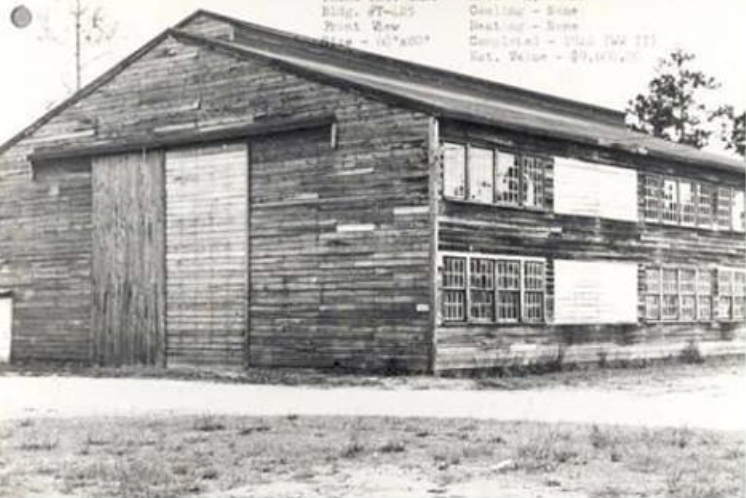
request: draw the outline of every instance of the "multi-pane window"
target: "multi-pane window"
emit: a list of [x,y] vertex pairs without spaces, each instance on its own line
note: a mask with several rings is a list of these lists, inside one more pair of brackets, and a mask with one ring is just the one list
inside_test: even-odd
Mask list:
[[645,198],[644,215],[646,220],[659,221],[661,211],[660,207],[661,187],[662,177],[655,175],[648,175],[644,177],[644,188]]
[[521,194],[520,189],[520,168],[516,161],[517,157],[513,154],[498,152],[497,158],[496,179],[495,183],[496,191],[495,199],[497,203],[519,206]]
[[746,295],[746,273],[742,270],[721,269],[717,269],[718,299],[717,319],[721,320],[743,320]]
[[540,209],[546,208],[545,177],[547,168],[551,167],[551,160],[528,154],[516,154],[488,147],[480,147],[469,144],[463,145],[450,142],[443,142],[443,184],[444,196],[450,199],[465,200],[486,204],[497,204]]
[[736,231],[743,232],[746,228],[746,216],[745,195],[743,191],[734,190],[732,206],[732,229]]
[[742,320],[745,316],[746,296],[746,272],[734,272],[733,291],[733,302],[732,306],[733,314],[733,318]]
[[696,320],[697,284],[695,269],[681,269],[679,272],[679,287],[681,306],[680,319],[686,321],[691,321]]
[[443,264],[442,299],[443,319],[449,321],[462,321],[466,319],[466,258],[458,257],[444,257]]
[[524,266],[524,320],[532,322],[538,322],[543,320],[544,308],[545,278],[545,268],[543,262],[529,262],[527,261]]
[[718,319],[728,319],[732,318],[733,285],[733,272],[729,270],[719,269],[717,273],[718,291],[718,311],[717,315]]
[[488,259],[470,258],[470,316],[477,320],[494,321],[495,311],[494,300],[495,280],[494,261]]
[[731,229],[731,190],[728,188],[717,188],[717,205],[716,220],[718,229],[725,230]]
[[715,303],[715,288],[714,284],[715,274],[712,270],[707,269],[650,267],[645,269],[645,319],[651,321],[663,320],[668,321],[709,321],[713,319],[713,307]]
[[444,195],[449,198],[464,199],[466,194],[466,147],[459,144],[449,143],[445,143],[443,147],[444,151],[443,156],[443,183]]
[[687,181],[681,181],[679,184],[679,199],[681,207],[681,224],[685,226],[695,226],[697,222],[696,214],[695,191],[695,184]]
[[521,167],[523,175],[523,182],[522,197],[523,205],[529,207],[540,208],[544,206],[544,174],[546,167],[543,159],[536,157],[523,155],[521,158]]
[[660,268],[647,268],[645,271],[646,293],[645,300],[645,318],[649,320],[659,320],[661,316],[660,312],[661,296],[661,272]]
[[717,188],[710,184],[677,178],[665,177],[658,175],[643,175],[644,205],[644,220],[651,222],[660,222],[666,224],[743,232],[746,231],[746,205],[744,191],[725,187]]
[[678,181],[671,179],[664,179],[662,186],[662,221],[665,223],[679,223],[679,211],[678,188]]
[[697,222],[698,226],[703,227],[711,228],[713,223],[713,208],[715,196],[714,195],[714,190],[712,186],[705,184],[699,184],[697,189],[698,195],[697,197],[698,201],[697,210],[698,220]]
[[697,284],[698,300],[697,304],[698,308],[698,316],[700,320],[712,320],[713,284],[713,272],[710,270],[699,270],[697,278]]
[[511,261],[501,260],[497,262],[498,301],[498,321],[518,321],[521,309],[520,304],[520,261]]
[[495,176],[494,167],[494,150],[476,147],[470,147],[468,150],[468,172],[467,174],[469,187],[468,190],[468,200],[485,203],[492,203],[494,199],[494,191],[493,184]]
[[546,266],[544,261],[533,259],[480,255],[478,256],[456,256],[443,257],[442,284],[442,315],[445,322],[462,321],[496,323],[543,322],[545,318]]
[[677,320],[679,315],[678,310],[679,301],[678,284],[678,271],[675,269],[664,268],[662,271],[662,313],[661,315],[663,320]]

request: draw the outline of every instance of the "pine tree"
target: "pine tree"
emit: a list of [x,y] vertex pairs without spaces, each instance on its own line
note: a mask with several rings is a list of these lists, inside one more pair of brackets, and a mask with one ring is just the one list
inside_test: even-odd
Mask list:
[[666,59],[661,59],[656,69],[656,74],[648,85],[648,94],[639,94],[628,102],[627,115],[628,124],[635,130],[668,140],[701,148],[707,145],[713,132],[712,123],[723,116],[724,107],[711,108],[704,104],[702,98],[707,92],[719,88],[719,83],[713,78],[698,70],[691,68],[695,55],[676,49]]

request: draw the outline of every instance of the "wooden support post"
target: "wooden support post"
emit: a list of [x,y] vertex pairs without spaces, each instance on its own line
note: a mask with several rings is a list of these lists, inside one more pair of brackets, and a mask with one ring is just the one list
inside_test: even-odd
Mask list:
[[429,171],[429,199],[431,234],[430,249],[430,315],[429,336],[428,340],[430,349],[428,356],[428,372],[433,374],[435,366],[435,357],[437,353],[436,338],[438,310],[438,208],[440,177],[440,150],[439,123],[436,117],[431,117],[429,121],[427,142]]

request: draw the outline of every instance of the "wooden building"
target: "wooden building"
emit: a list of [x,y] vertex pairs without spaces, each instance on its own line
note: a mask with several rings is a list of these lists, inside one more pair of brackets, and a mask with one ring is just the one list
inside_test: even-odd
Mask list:
[[58,360],[109,365],[272,366],[328,366],[434,372],[530,362],[591,361],[676,355],[692,340],[705,352],[742,351],[745,299],[744,164],[733,160],[628,131],[619,112],[299,37],[200,10],[151,41],[0,147],[0,361]]

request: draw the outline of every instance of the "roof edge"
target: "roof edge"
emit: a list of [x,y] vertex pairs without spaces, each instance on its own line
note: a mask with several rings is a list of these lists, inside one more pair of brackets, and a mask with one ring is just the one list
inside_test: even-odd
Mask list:
[[435,75],[451,78],[457,80],[462,84],[482,86],[484,91],[501,91],[510,93],[530,99],[540,99],[555,105],[565,107],[567,113],[575,113],[579,114],[584,111],[602,115],[596,118],[609,124],[623,124],[625,112],[614,109],[573,99],[558,96],[470,75],[465,73],[440,68],[383,55],[347,46],[327,43],[315,38],[288,32],[273,28],[256,24],[205,9],[199,9],[173,27],[179,29],[200,16],[206,16],[222,22],[230,23],[242,27],[256,31],[293,40],[325,49],[333,49],[350,56],[367,59],[378,63],[399,64],[418,71],[430,72]]
[[[154,47],[170,36],[208,45],[244,55],[269,59],[265,56],[253,53],[250,48],[191,33],[186,33],[177,29],[198,17],[205,15],[221,21],[243,26],[285,37],[291,38],[321,46],[331,46],[317,40],[260,26],[202,9],[194,12],[172,27],[167,28],[111,67],[99,76],[68,97],[0,145],[0,154],[2,154],[65,110],[89,95],[116,76],[127,67]],[[565,133],[560,130],[550,133],[532,129],[508,125],[497,120],[487,120],[478,116],[460,114],[454,115],[429,103],[383,91],[365,87],[370,91],[395,100],[399,104],[408,105],[414,109],[439,117],[495,126],[510,130],[553,138],[559,138],[585,144],[604,145],[593,141],[588,137]],[[333,47],[346,51],[349,55],[360,55],[407,65],[409,67],[444,73],[452,77],[462,78],[481,84],[487,84],[509,89],[540,97],[613,112],[615,111],[580,102],[531,91],[440,69],[399,60],[337,45]],[[671,154],[661,151],[650,151],[650,156],[662,158],[683,164],[705,165],[727,171],[743,174],[746,169],[746,161],[742,164],[732,159],[711,154],[716,157],[697,159],[684,157],[677,154]],[[268,58],[281,65],[293,67],[290,63],[278,59]],[[634,154],[635,152],[621,147],[605,145],[609,148],[623,149]],[[308,69],[294,68],[302,73],[309,73]],[[332,77],[320,75],[326,81]],[[642,135],[646,139],[655,138],[648,135]]]
[[[567,140],[583,145],[587,145],[625,152],[634,155],[660,158],[681,164],[706,166],[729,172],[743,174],[746,169],[746,163],[742,166],[725,157],[716,157],[697,159],[659,151],[648,150],[641,152],[627,147],[622,143],[607,144],[587,136],[560,130],[547,131],[503,122],[468,113],[457,112],[439,107],[424,101],[395,94],[382,89],[371,87],[359,82],[351,82],[341,77],[317,74],[309,69],[299,67],[288,61],[255,52],[252,48],[238,43],[215,39],[173,28],[170,34],[180,41],[202,45],[235,54],[239,56],[256,58],[270,62],[304,77],[340,84],[350,85],[399,105],[407,106],[415,110],[441,118],[488,126],[493,126],[514,132],[527,134],[552,139]],[[664,140],[648,135],[637,133],[642,140]],[[677,144],[695,151],[703,152],[693,147]]]
[[57,104],[19,132],[12,136],[0,145],[0,154],[2,154],[32,133],[40,128],[62,112],[76,103],[91,94],[101,86],[107,83],[128,66],[166,38],[171,35],[171,27],[165,29],[153,38],[149,40],[127,56],[116,63],[103,73]]

